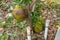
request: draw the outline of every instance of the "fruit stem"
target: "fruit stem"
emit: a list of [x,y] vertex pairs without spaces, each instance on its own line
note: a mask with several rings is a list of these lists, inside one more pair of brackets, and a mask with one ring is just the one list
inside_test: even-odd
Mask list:
[[[32,27],[31,18],[31,10],[28,9],[28,17],[26,21],[27,21],[27,40],[31,40],[31,25]],[[32,7],[33,6],[32,10],[34,13],[35,5],[34,3],[37,1],[35,0],[34,0],[32,5],[29,6]]]

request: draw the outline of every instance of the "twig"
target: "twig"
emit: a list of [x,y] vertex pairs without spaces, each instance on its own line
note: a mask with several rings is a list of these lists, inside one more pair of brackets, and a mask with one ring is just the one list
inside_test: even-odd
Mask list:
[[36,5],[36,0],[34,0],[33,4],[34,4],[32,8],[32,11],[33,13]]
[[44,36],[45,40],[47,40],[48,28],[50,21],[51,20],[46,19],[45,27],[45,31]]
[[27,40],[31,40],[30,30],[31,30],[30,26],[27,26]]

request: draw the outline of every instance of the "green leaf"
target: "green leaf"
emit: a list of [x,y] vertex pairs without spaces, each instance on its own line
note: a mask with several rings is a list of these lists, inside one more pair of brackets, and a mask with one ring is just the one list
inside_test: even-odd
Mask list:
[[60,13],[58,13],[57,16],[60,17]]
[[13,17],[9,17],[6,21],[6,23],[11,23],[9,22],[13,21],[14,18]]
[[60,4],[56,4],[55,7],[58,9],[60,9]]
[[0,40],[7,40],[7,35],[4,33],[3,33]]
[[52,2],[51,5],[52,8],[54,8],[56,4],[55,2]]

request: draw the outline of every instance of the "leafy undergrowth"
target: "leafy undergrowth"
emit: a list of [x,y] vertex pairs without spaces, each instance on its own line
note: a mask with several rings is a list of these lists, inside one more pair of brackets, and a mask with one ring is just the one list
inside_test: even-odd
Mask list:
[[[19,1],[19,0],[13,0],[11,1],[11,0],[7,0],[5,1],[5,0],[2,0],[0,1],[0,40],[26,40],[27,39],[26,26],[28,25],[26,24],[26,20],[24,20],[23,22],[17,22],[17,20],[16,19],[14,19],[14,17],[12,16],[12,11],[15,5],[19,4],[19,5],[21,5],[21,6],[25,7],[28,3],[31,3],[32,0],[30,0],[28,1],[28,0],[24,0],[23,2],[22,0]],[[36,24],[38,18],[39,19],[40,15],[42,18],[44,18],[45,21],[47,18],[51,20],[50,25],[49,25],[49,30],[48,30],[48,40],[54,40],[56,34],[56,31],[57,31],[56,25],[58,25],[60,20],[59,19],[57,20],[57,18],[59,18],[60,17],[60,14],[59,14],[60,13],[60,4],[57,4],[53,2],[53,3],[46,5],[45,2],[41,2],[41,1],[39,2],[37,1],[36,7],[35,9],[34,12],[31,12],[32,13],[32,17],[31,18],[32,19],[32,23],[34,27],[34,25]],[[44,30],[41,32],[40,33],[33,32],[31,34],[32,35],[32,40],[44,40]],[[56,20],[55,20],[56,19]],[[44,25],[43,25],[44,26]],[[33,30],[33,29],[32,30]],[[37,30],[38,31],[38,30]]]

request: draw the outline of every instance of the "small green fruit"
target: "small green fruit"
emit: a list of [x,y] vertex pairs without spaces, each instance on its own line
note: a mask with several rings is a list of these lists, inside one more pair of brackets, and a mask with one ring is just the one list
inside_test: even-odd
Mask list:
[[35,31],[33,32],[39,33],[43,31],[44,29],[44,19],[41,17],[39,17],[38,20],[35,25],[33,29]]
[[26,10],[21,7],[22,6],[16,5],[15,8],[14,8],[12,13],[14,17],[17,21],[21,22],[27,18],[27,12],[25,11]]

